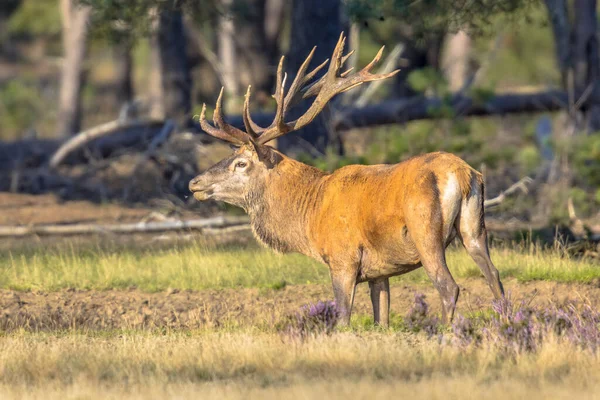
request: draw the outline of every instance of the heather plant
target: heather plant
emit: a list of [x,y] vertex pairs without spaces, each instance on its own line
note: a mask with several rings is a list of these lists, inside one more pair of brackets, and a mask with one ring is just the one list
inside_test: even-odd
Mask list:
[[481,343],[482,337],[480,330],[477,327],[472,318],[466,318],[459,314],[455,319],[455,320],[452,326],[452,331],[454,335],[454,343],[455,343],[462,347],[467,347],[471,345],[478,345]]
[[498,301],[494,301],[492,308],[495,312],[488,325],[483,328],[483,334],[491,344],[498,346],[501,350],[510,351],[535,351],[543,338],[544,334],[545,328],[539,321],[537,312],[523,303],[518,307],[512,302],[509,294],[506,298]]
[[421,293],[416,293],[415,296],[414,303],[409,312],[405,318],[405,322],[408,329],[414,332],[424,331],[428,336],[432,336],[438,333],[439,329],[439,320],[437,316],[430,315],[429,310],[429,305],[425,300],[426,296]]
[[296,315],[289,317],[283,324],[283,332],[293,338],[304,339],[308,337],[332,333],[336,325],[339,314],[335,301],[320,301],[315,304],[309,304],[302,307]]
[[516,305],[508,295],[505,299],[493,303],[493,312],[492,317],[477,329],[477,323],[472,319],[458,316],[453,325],[454,343],[465,348],[471,344],[492,346],[505,354],[514,354],[524,352],[535,352],[551,335],[564,340],[582,349],[588,349],[596,352],[600,346],[600,313],[585,302],[577,301],[570,301],[560,305],[554,305],[543,308],[539,307],[534,307],[524,302]]

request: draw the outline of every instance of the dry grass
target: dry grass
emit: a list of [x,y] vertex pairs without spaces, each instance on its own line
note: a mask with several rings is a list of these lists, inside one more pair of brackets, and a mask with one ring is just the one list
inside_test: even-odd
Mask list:
[[165,398],[290,398],[368,398],[399,395],[449,399],[492,398],[593,398],[600,388],[600,357],[596,354],[579,350],[557,340],[548,340],[537,353],[525,353],[512,357],[503,356],[492,348],[475,348],[464,350],[419,336],[386,332],[340,333],[303,342],[290,342],[273,333],[247,331],[230,333],[212,331],[160,336],[138,333],[95,337],[72,334],[63,336],[36,334],[13,334],[0,339],[0,397],[5,398]]

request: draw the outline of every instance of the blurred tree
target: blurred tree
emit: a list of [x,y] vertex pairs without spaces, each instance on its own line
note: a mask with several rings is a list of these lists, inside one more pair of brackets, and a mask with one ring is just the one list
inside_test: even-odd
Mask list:
[[448,82],[448,86],[451,92],[456,92],[462,89],[467,82],[468,76],[470,72],[471,56],[471,39],[465,31],[459,31],[455,33],[450,33],[446,36],[442,58],[442,68]]
[[132,43],[128,40],[121,43],[115,44],[113,49],[114,61],[116,65],[116,73],[117,103],[119,107],[131,102],[133,98],[133,93],[132,70],[133,66],[132,57]]
[[85,75],[84,66],[84,60],[86,51],[90,11],[90,7],[77,4],[72,0],[61,0],[60,6],[63,28],[63,44],[64,58],[61,75],[59,107],[57,130],[58,136],[70,135],[76,133],[80,130],[81,118],[81,93]]
[[[536,0],[507,0],[503,1],[489,0],[437,0],[425,1],[403,0],[349,0],[345,2],[350,18],[370,28],[371,33],[375,35],[379,42],[400,41],[405,46],[401,56],[400,73],[396,75],[394,92],[397,97],[408,97],[417,93],[408,80],[412,72],[424,68],[431,68],[439,72],[442,61],[442,53],[445,37],[456,46],[466,46],[464,31],[480,34],[487,33],[491,16],[504,15],[508,17],[517,15],[526,8],[536,3]],[[454,80],[459,80],[458,75],[464,75],[467,60],[463,57],[454,61],[455,67]],[[393,20],[393,25],[385,24],[385,32],[375,26],[374,21]],[[469,52],[463,47],[462,53]],[[462,42],[458,43],[459,38]]]
[[[315,67],[331,56],[333,50],[342,31],[348,32],[348,26],[343,13],[342,1],[336,0],[295,0],[292,2],[290,47],[288,51],[286,70],[288,74],[287,82],[289,86],[295,77],[295,73],[306,58],[314,46],[318,46],[308,70]],[[315,149],[323,154],[329,145],[338,153],[343,152],[340,139],[336,132],[329,126],[328,107],[308,126],[293,135],[286,135],[278,139],[278,147],[286,152],[310,151]],[[306,111],[310,103],[306,101],[290,112],[289,119],[297,118]],[[322,76],[326,68],[317,77]],[[329,107],[334,107],[335,103]]]
[[272,90],[276,60],[279,55],[279,37],[283,21],[285,2],[281,0],[220,0],[222,9],[218,19],[218,34],[217,44],[220,64],[222,68],[222,82],[229,94],[228,100],[232,101],[243,92],[248,85],[253,85],[255,97],[261,103],[265,102]]
[[576,0],[572,3],[565,0],[545,0],[549,18],[553,28],[557,63],[560,70],[564,88],[572,95],[577,97],[570,99],[572,103],[587,103],[583,110],[583,121],[576,121],[576,115],[572,115],[573,131],[583,129],[594,132],[600,131],[600,56],[597,31],[598,27],[597,0]]
[[159,9],[157,36],[159,50],[162,88],[163,92],[162,99],[165,115],[169,118],[175,119],[179,126],[185,126],[191,118],[191,93],[192,81],[186,51],[186,42],[182,12],[180,8],[180,2],[176,1],[173,7],[164,6]]
[[4,51],[5,44],[4,42],[6,30],[7,20],[16,9],[20,6],[21,0],[5,0],[0,3],[0,54]]

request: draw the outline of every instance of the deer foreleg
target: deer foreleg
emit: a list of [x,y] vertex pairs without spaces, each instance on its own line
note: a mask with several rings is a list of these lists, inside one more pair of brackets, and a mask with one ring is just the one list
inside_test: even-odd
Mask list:
[[345,326],[349,325],[354,297],[356,284],[356,275],[344,270],[334,270],[332,267],[331,273],[334,295],[339,316],[338,323],[339,326]]
[[373,307],[374,323],[388,328],[389,325],[389,317],[390,297],[389,278],[383,278],[372,281],[369,281],[370,295]]

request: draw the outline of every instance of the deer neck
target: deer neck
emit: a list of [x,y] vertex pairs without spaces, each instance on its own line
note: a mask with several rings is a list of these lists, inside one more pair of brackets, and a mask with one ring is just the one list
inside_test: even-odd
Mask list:
[[279,252],[298,252],[310,256],[315,256],[307,234],[310,221],[321,198],[323,179],[326,175],[323,171],[284,156],[283,160],[269,173],[264,183],[257,188],[248,203],[250,205],[247,209],[255,237],[263,244]]

